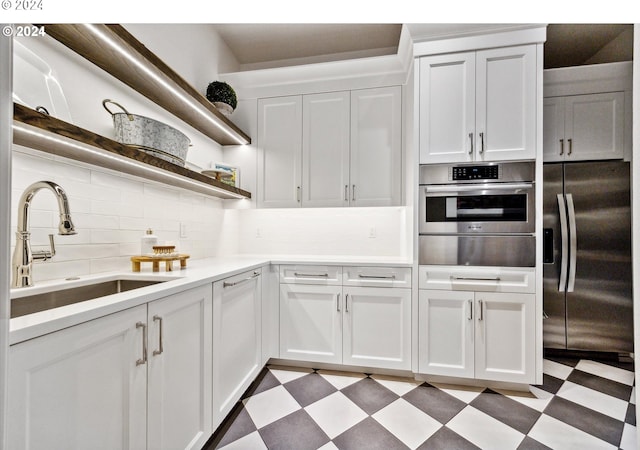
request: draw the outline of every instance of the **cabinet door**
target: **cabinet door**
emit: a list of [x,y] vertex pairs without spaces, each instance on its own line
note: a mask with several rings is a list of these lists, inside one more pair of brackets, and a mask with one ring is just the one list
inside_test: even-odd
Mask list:
[[301,187],[302,123],[302,96],[297,96],[262,99],[258,99],[258,166],[257,201],[259,207],[293,207],[300,206],[301,198]]
[[419,372],[427,374],[452,376],[470,378],[474,378],[474,317],[473,304],[474,296],[473,292],[459,291],[419,290]]
[[214,283],[213,318],[213,392],[214,428],[219,425],[254,379],[262,368],[261,359],[261,293],[260,270],[248,272]]
[[402,156],[401,125],[402,121],[401,90],[399,86],[351,91],[351,142],[350,175],[351,185],[350,206],[384,206],[399,205],[401,201],[402,179]]
[[564,97],[549,97],[544,99],[543,106],[543,158],[545,162],[564,161],[568,144],[565,139],[564,132]]
[[349,91],[321,94],[307,95],[303,96],[303,133],[302,176],[302,207],[331,207],[348,205],[349,165],[350,125],[349,121],[350,105]]
[[342,363],[342,321],[341,286],[302,285],[280,284],[280,358],[287,359],[318,362],[337,363]]
[[420,58],[419,119],[420,163],[465,162],[473,159],[475,125],[475,52]]
[[343,364],[392,369],[411,370],[411,290],[402,288],[387,288],[349,287],[344,289],[345,302],[344,306],[343,347]]
[[477,52],[476,63],[476,159],[485,161],[523,159],[532,159],[536,157],[536,72],[537,62],[535,45],[491,49]]
[[212,288],[210,284],[193,289],[149,303],[148,308],[149,333],[148,338],[149,353],[148,382],[148,440],[149,448],[160,449],[200,449],[212,433],[211,389],[212,383],[212,333],[211,329],[212,315]]
[[476,378],[488,380],[527,383],[535,383],[535,321],[534,317],[535,303],[535,294],[493,293],[483,293],[477,292],[475,296],[476,300],[476,334],[475,374]]
[[146,449],[146,405],[147,367],[143,356],[146,334],[144,326],[147,316],[147,306],[139,306],[15,345],[9,348],[9,382],[10,390],[7,421],[8,439],[7,448],[16,449]]
[[623,159],[624,96],[622,92],[595,94],[571,96],[565,98],[565,136],[569,145],[566,160]]

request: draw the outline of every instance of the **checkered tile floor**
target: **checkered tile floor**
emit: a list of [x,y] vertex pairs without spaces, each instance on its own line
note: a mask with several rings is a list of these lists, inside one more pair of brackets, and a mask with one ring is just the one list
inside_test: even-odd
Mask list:
[[532,394],[418,382],[412,379],[268,366],[206,446],[204,450],[261,449],[430,449],[636,449],[636,436],[634,378],[631,364],[604,363],[588,360],[544,359],[544,385],[531,387]]

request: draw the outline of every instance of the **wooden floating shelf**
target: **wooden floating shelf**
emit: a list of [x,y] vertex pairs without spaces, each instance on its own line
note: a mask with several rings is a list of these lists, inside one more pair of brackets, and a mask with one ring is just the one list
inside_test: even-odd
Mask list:
[[45,28],[47,34],[115,77],[194,128],[198,130],[221,145],[239,145],[252,143],[250,137],[223,115],[199,92],[120,25],[90,24],[46,24]]
[[251,193],[202,174],[153,156],[134,147],[127,146],[108,138],[48,115],[39,112],[20,104],[14,103],[14,116],[13,137],[14,143],[52,154],[111,169],[220,198],[251,198]]

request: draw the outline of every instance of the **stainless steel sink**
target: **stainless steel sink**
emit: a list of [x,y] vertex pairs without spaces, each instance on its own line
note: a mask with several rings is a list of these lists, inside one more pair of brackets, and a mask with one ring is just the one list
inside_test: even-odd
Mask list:
[[118,293],[153,285],[167,281],[168,279],[147,280],[141,279],[113,279],[115,280],[101,281],[91,284],[14,298],[11,299],[11,318],[18,317],[59,307],[94,299]]

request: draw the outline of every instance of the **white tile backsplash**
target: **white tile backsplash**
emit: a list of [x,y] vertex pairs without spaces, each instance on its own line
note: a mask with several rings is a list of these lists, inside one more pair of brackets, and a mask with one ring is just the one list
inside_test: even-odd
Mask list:
[[[47,262],[36,262],[34,266],[34,281],[56,279],[114,270],[131,271],[130,257],[140,253],[140,239],[147,228],[152,228],[162,244],[170,240],[183,252],[189,253],[193,259],[220,255],[219,242],[224,219],[224,205],[221,200],[208,198],[203,195],[81,163],[15,146],[12,163],[12,246],[15,245],[15,232],[17,225],[17,207],[21,194],[28,185],[38,180],[49,180],[60,184],[67,194],[73,220],[78,234],[71,236],[57,236],[58,206],[53,194],[45,190],[38,192],[33,199],[30,214],[31,243],[35,250],[48,248],[48,234],[54,234],[57,255]],[[187,223],[187,238],[180,238],[180,222]]]

